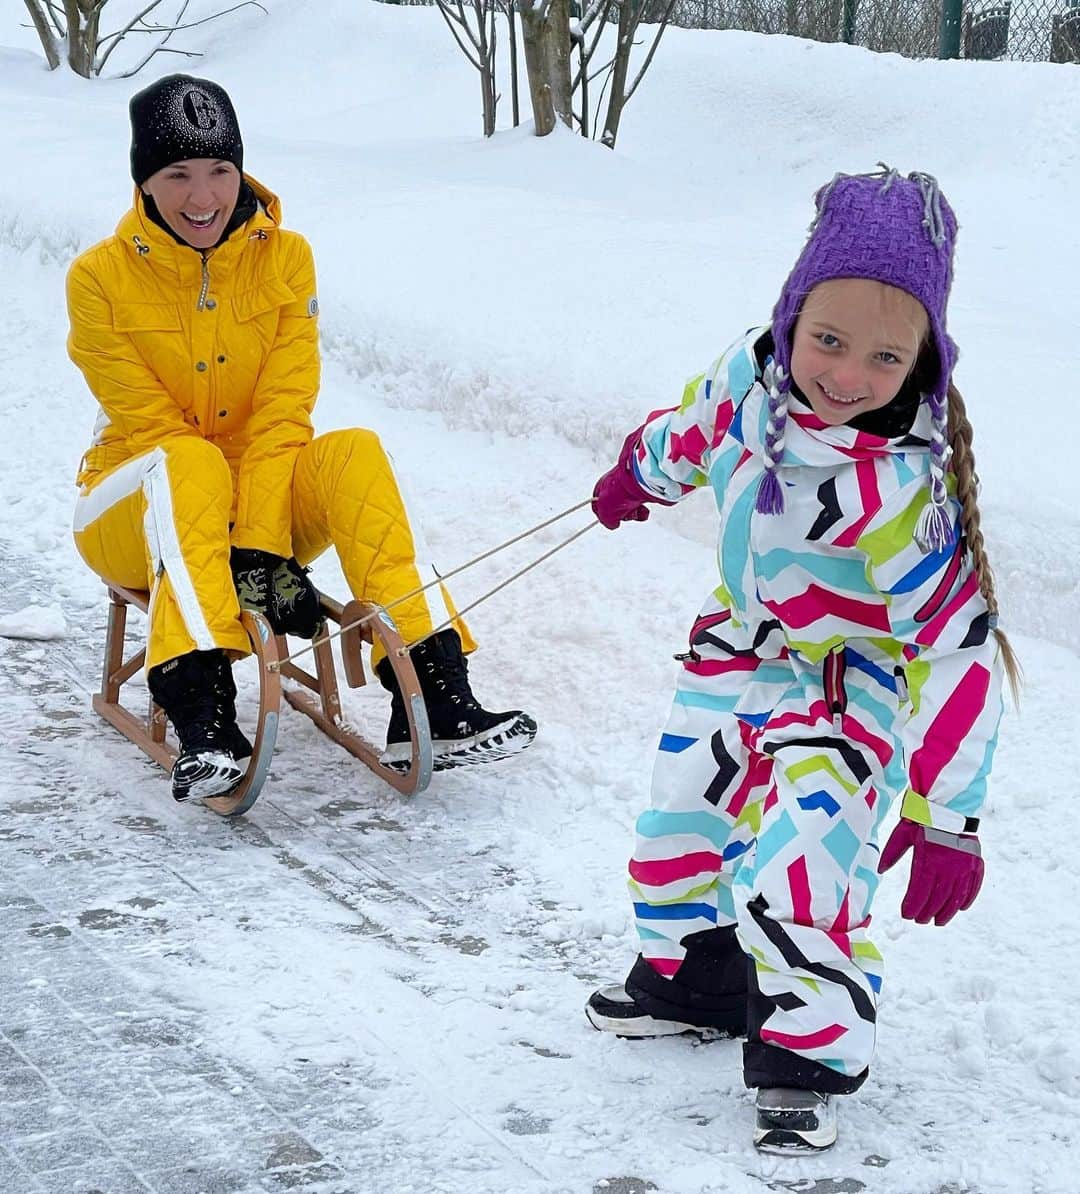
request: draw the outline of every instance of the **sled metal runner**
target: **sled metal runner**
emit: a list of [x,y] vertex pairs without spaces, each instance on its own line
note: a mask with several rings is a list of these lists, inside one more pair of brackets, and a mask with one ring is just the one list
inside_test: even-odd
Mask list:
[[[408,768],[399,772],[379,762],[381,752],[343,721],[334,655],[327,641],[315,647],[315,675],[285,661],[285,639],[275,636],[264,616],[247,610],[240,614],[259,667],[259,710],[251,757],[239,785],[226,795],[204,798],[202,803],[223,817],[243,814],[254,805],[268,774],[277,735],[283,676],[301,687],[283,689],[288,703],[311,718],[319,728],[404,795],[422,791],[431,780],[433,758],[428,720],[415,670],[389,615],[365,618],[374,608],[353,600],[343,606],[320,592],[323,617],[344,625],[365,619],[360,627],[349,628],[340,637],[346,685],[354,689],[366,683],[360,644],[377,637],[390,660],[405,700],[413,750]],[[149,696],[147,715],[141,718],[120,703],[121,687],[145,666],[145,646],[125,660],[125,635],[129,605],[148,613],[149,593],[108,584],[110,602],[101,689],[91,700],[95,710],[168,772],[177,758],[177,750],[166,738],[166,715]]]
[[400,771],[380,763],[381,752],[343,720],[335,662],[331,642],[320,630],[312,646],[315,662],[314,675],[284,658],[284,649],[280,653],[281,662],[275,665],[281,676],[293,681],[302,687],[284,689],[285,700],[294,708],[310,717],[319,728],[402,794],[409,795],[422,791],[429,785],[433,768],[433,749],[427,713],[414,665],[390,616],[380,609],[354,599],[343,605],[321,592],[319,596],[324,617],[344,628],[338,633],[346,685],[354,689],[367,684],[360,647],[363,640],[371,644],[377,638],[392,666],[404,700],[410,730],[411,754],[408,768]]

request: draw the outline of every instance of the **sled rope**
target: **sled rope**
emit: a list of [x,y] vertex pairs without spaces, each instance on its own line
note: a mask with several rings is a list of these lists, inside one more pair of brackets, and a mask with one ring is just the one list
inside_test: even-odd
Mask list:
[[461,617],[542,563],[599,524],[598,520],[593,520],[568,538],[510,576],[462,609],[457,614],[436,627],[423,637],[401,647],[396,652],[398,656],[406,655],[412,649],[436,634],[450,627]]
[[[282,666],[314,651],[318,647],[339,637],[343,634],[376,618],[381,614],[427,591],[591,504],[590,498],[582,501],[476,556],[448,572],[381,606],[375,606],[371,612],[352,622],[311,641],[307,646],[268,665],[271,671],[279,671]],[[451,618],[415,642],[403,645],[398,654],[405,654],[431,636],[451,626],[459,618],[573,542],[599,522],[594,520],[472,602]]]

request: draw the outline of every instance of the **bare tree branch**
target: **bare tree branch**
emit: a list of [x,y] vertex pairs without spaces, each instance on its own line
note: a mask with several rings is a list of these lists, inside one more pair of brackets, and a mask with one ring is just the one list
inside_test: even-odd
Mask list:
[[[459,48],[480,75],[484,136],[490,136],[494,133],[496,112],[499,97],[495,81],[495,69],[497,50],[497,17],[505,0],[435,0],[436,6]],[[471,10],[471,18],[466,12],[466,2]],[[511,30],[512,54],[515,49]]]
[[460,3],[458,5],[458,13],[456,14],[450,9],[449,4],[440,4],[439,6],[443,8],[446,16],[459,24],[463,27],[467,27],[463,9]]
[[[45,0],[48,12],[58,36],[63,37],[66,31],[63,21],[63,15],[62,11],[53,0]],[[26,1],[30,4],[30,0]]]
[[131,70],[120,73],[116,78],[130,78],[159,53],[176,55],[191,59],[204,57],[203,52],[199,51],[188,51],[172,47],[159,46],[155,47],[140,61],[139,65]]
[[596,78],[602,73],[610,70],[616,60],[614,56],[589,76],[589,80],[590,82]]
[[[472,28],[465,17],[462,0],[458,0],[458,8],[461,15],[461,23],[478,54],[483,57],[481,45],[482,37],[473,34]],[[473,7],[478,27],[478,31],[482,34],[484,16],[482,5],[474,1]]]
[[[202,56],[193,52],[177,51],[165,48],[175,29],[183,26],[179,26],[169,30],[158,44],[144,56],[136,66],[130,70],[122,73],[121,77],[130,77],[135,74],[153,58],[158,52],[175,52],[187,57]],[[189,5],[190,0],[184,0],[177,14],[176,21],[181,20]],[[119,42],[115,42],[106,55],[112,51]]]
[[442,0],[436,0],[436,5],[447,24],[459,47],[470,62],[478,71],[482,71],[483,67],[478,57],[474,57],[470,49],[462,40],[452,21],[458,19],[448,12],[447,7]]
[[[572,22],[570,30],[571,44],[577,48],[579,56],[579,65],[578,78],[581,84],[581,114],[577,117],[582,136],[589,138],[589,122],[590,118],[589,103],[585,30],[581,24]],[[577,87],[577,81],[573,81],[571,85],[572,94]]]
[[[607,89],[612,79],[612,73],[610,69],[614,62],[614,58],[603,68],[600,70],[607,71],[607,73],[597,98],[596,109],[599,113]],[[595,140],[595,134],[596,130],[594,129],[593,139]],[[598,70],[597,74],[601,73]]]
[[133,33],[164,34],[159,43],[142,58],[133,68],[121,73],[120,78],[127,78],[136,74],[159,52],[175,53],[190,58],[203,56],[200,52],[177,50],[166,45],[175,33],[214,21],[248,6],[258,7],[265,15],[268,10],[257,0],[244,0],[227,8],[195,21],[182,22],[191,0],[183,0],[173,22],[167,25],[157,25],[146,22],[145,17],[159,6],[162,0],[153,0],[123,28],[107,38],[113,42],[97,62],[97,74],[102,70],[109,56],[126,36]]
[[109,0],[24,0],[51,69],[55,69],[65,57],[72,70],[87,79],[99,75],[117,46],[130,34],[150,34],[159,37],[157,45],[140,59],[137,65],[120,76],[126,78],[138,72],[158,52],[178,53],[186,57],[201,57],[200,53],[170,49],[166,44],[178,31],[199,27],[251,5],[267,15],[267,8],[257,0],[242,0],[200,19],[183,21],[191,0],[176,0],[180,7],[171,23],[150,22],[146,18],[163,4],[165,0],[144,0],[138,12],[119,29],[104,36],[99,35],[99,25]]
[[[175,32],[193,28],[209,23],[238,10],[248,6],[256,6],[268,16],[268,11],[259,0],[243,0],[231,7],[212,14],[204,18],[183,24],[163,25],[159,26],[147,25],[146,30],[152,32],[168,32],[170,35]],[[182,15],[182,11],[178,14],[177,21]],[[184,3],[185,11],[188,3]]]
[[[109,42],[113,42],[114,45],[125,36],[149,13],[161,4],[164,0],[152,0],[149,4],[131,20],[127,26],[103,37],[99,43],[99,50]],[[100,59],[99,68],[103,67],[106,60],[111,49]],[[147,32],[148,30],[135,30],[139,32]]]
[[610,5],[611,0],[590,0],[589,4],[579,22],[580,27],[583,33],[588,31],[594,21],[600,15],[602,21]]
[[58,69],[61,60],[56,36],[50,28],[46,12],[42,10],[36,0],[25,0],[26,6],[46,56],[47,63],[50,70]]
[[[147,6],[123,28],[105,39],[101,44],[112,39],[112,43],[100,56],[97,63],[98,74],[102,70],[113,51],[144,17],[159,6],[164,0],[152,0]],[[181,19],[188,6],[188,0],[183,0],[182,6],[177,14],[177,20]],[[131,73],[135,72],[148,62],[153,55],[151,51]],[[164,46],[172,33],[168,33],[159,46]],[[129,77],[125,75],[120,77]]]
[[[572,91],[576,90],[584,77],[590,80],[596,75],[582,75],[588,68],[606,26],[608,14],[615,0],[598,0],[599,9],[601,13],[601,18],[591,43],[584,54],[577,77],[572,81]],[[585,32],[584,25],[581,32]]]
[[624,108],[634,93],[651,63],[670,18],[676,0],[669,0],[651,46],[645,60],[632,84],[625,95],[623,104]]

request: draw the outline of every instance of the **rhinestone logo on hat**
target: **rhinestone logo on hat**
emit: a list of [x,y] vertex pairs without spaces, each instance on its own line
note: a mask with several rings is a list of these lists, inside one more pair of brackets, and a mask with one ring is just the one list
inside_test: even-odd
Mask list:
[[208,131],[216,127],[219,121],[219,109],[210,96],[200,89],[191,87],[185,94],[182,105],[185,116],[192,126],[202,131]]

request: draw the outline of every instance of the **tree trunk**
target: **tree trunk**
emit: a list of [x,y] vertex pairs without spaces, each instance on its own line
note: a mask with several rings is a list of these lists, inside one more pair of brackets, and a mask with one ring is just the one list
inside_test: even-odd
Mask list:
[[58,40],[49,25],[45,14],[40,8],[36,0],[25,0],[32,22],[39,37],[50,70],[56,70],[61,60]]
[[[485,137],[491,137],[495,130],[497,97],[495,77],[494,76],[496,43],[495,7],[492,2],[486,13],[482,3],[476,3],[478,45],[477,49],[480,66],[483,129]],[[490,14],[490,26],[487,22]]]
[[588,81],[588,59],[584,34],[579,31],[574,41],[578,49],[580,64],[580,82],[582,99],[581,104],[581,135],[588,139],[591,135]]
[[622,112],[626,99],[626,84],[629,71],[629,61],[638,20],[638,7],[634,0],[625,0],[620,4],[616,54],[612,68],[611,87],[604,128],[601,141],[607,148],[614,148]]
[[513,126],[517,127],[520,123],[518,79],[517,46],[515,10],[513,0],[509,2],[506,11],[509,33],[509,50],[512,112]]
[[69,65],[74,72],[85,78],[92,78],[96,72],[96,61],[100,16],[100,10],[95,8],[92,0],[65,0],[67,55]]
[[553,130],[556,118],[572,128],[569,17],[569,0],[521,0],[522,37],[537,136],[545,136]]

